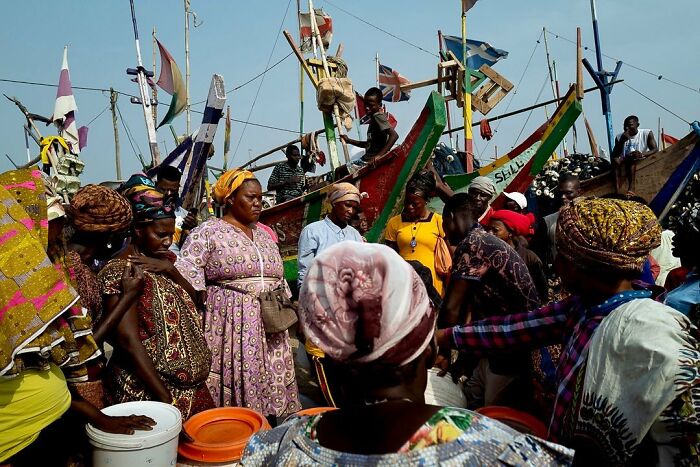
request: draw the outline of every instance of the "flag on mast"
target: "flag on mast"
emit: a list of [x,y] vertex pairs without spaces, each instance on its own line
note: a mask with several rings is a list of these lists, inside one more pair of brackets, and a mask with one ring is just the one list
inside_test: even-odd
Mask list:
[[401,85],[410,84],[409,80],[391,68],[382,64],[378,64],[378,69],[379,87],[383,94],[383,100],[391,102],[407,101],[410,97],[410,91],[401,91]]
[[52,121],[56,124],[59,129],[59,134],[67,143],[72,153],[79,154],[81,149],[86,146],[87,140],[87,127],[82,127],[79,131],[75,119],[75,113],[77,110],[77,105],[73,94],[67,58],[67,53],[68,47],[64,46],[63,58]]
[[469,10],[476,4],[478,0],[462,0],[462,12],[465,13]]
[[[484,64],[492,67],[498,61],[508,57],[508,52],[491,46],[489,43],[477,40],[467,39],[467,65],[470,69],[477,70]],[[463,62],[462,40],[459,36],[443,36],[445,47],[454,54],[458,61]]]
[[[316,22],[321,35],[324,48],[327,50],[332,40],[333,26],[331,17],[322,9],[314,9]],[[310,13],[300,13],[300,35],[301,39],[300,50],[303,52],[309,52],[313,51],[313,38],[314,36],[311,25],[311,18]]]
[[186,106],[186,97],[185,84],[183,80],[182,75],[173,57],[157,38],[156,40],[157,44],[159,48],[161,57],[161,68],[159,78],[156,84],[164,91],[172,96],[171,102],[168,111],[158,126],[158,128],[166,124],[170,124],[176,116],[183,112]]

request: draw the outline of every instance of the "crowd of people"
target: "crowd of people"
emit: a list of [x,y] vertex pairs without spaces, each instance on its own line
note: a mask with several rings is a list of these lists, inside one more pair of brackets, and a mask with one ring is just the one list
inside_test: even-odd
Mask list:
[[[690,209],[666,232],[644,200],[631,195],[582,198],[580,182],[572,175],[559,179],[559,210],[544,217],[522,193],[499,193],[488,177],[475,177],[464,193],[453,193],[431,168],[417,173],[405,184],[403,211],[387,222],[383,244],[368,244],[353,224],[364,196],[352,183],[336,183],[327,188],[327,217],[303,227],[298,246],[296,288],[288,285],[275,233],[261,222],[263,188],[254,173],[239,169],[225,171],[210,193],[223,214],[198,222],[197,213],[179,207],[180,173],[174,167],[161,167],[154,179],[136,173],[115,190],[99,185],[85,185],[66,204],[42,171],[22,168],[0,176],[0,465],[81,465],[88,451],[83,427],[86,422],[106,432],[125,433],[151,429],[155,421],[145,416],[111,417],[99,411],[110,404],[151,399],[177,406],[185,419],[210,408],[232,406],[248,407],[267,417],[274,429],[254,435],[244,452],[243,465],[436,465],[440,463],[492,465],[695,465],[700,463],[700,349],[696,340],[700,309],[700,260],[694,243],[700,239],[700,209]],[[337,409],[306,417],[293,415],[302,409],[290,331],[302,341],[325,401],[316,401]],[[304,186],[297,147],[286,149],[288,160],[269,180],[281,203],[299,195]],[[464,391],[466,407],[437,406],[425,402],[428,371],[434,368]],[[522,432],[478,412],[495,405],[533,415],[547,426],[546,437]],[[429,200],[437,195],[446,202],[442,213],[430,211]]]

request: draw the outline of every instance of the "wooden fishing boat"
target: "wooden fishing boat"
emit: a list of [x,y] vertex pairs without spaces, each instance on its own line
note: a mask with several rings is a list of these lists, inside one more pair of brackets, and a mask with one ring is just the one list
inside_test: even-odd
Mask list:
[[[361,201],[361,220],[367,223],[369,229],[364,237],[370,242],[376,242],[382,239],[388,220],[401,211],[405,184],[414,173],[424,167],[438,142],[446,123],[446,115],[444,99],[438,92],[432,92],[417,120],[401,145],[353,174],[348,175],[336,181],[352,183],[369,196]],[[297,247],[301,230],[308,224],[322,219],[330,209],[326,196],[330,187],[327,186],[299,197],[263,210],[259,221],[268,225],[279,235],[279,247],[285,262],[285,277],[289,280],[295,280],[297,272]]]
[[[636,163],[631,191],[648,201],[651,207],[659,218],[663,218],[687,183],[690,177],[700,169],[700,127],[676,143]],[[614,171],[609,171],[591,179],[582,182],[582,189],[586,195],[598,196],[617,191]],[[619,190],[627,192],[626,182],[624,187]]]
[[[504,191],[513,192],[525,192],[534,178],[542,169],[556,148],[582,112],[582,104],[577,97],[575,85],[571,87],[550,119],[535,131],[525,140],[502,157],[472,173],[445,176],[444,180],[455,193],[466,192],[467,187],[476,176],[486,176],[493,181],[499,194]],[[444,204],[438,199],[433,199],[429,206],[434,210],[440,211]]]

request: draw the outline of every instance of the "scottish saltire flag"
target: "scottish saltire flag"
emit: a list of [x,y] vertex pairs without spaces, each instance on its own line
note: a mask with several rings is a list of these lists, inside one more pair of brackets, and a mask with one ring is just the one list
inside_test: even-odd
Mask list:
[[383,100],[391,102],[407,101],[410,97],[410,91],[402,91],[400,88],[401,85],[409,84],[410,81],[391,68],[380,63],[378,66],[379,72],[379,87],[383,94]]
[[186,105],[186,97],[185,84],[183,80],[182,75],[173,57],[161,43],[158,39],[155,39],[159,48],[161,57],[161,69],[159,78],[156,84],[167,93],[172,96],[171,102],[168,111],[158,126],[158,128],[166,124],[171,123],[173,119],[185,109]]
[[[81,149],[87,144],[87,127],[82,127],[79,132],[75,119],[75,113],[77,110],[77,105],[72,90],[67,59],[67,53],[68,47],[64,46],[63,58],[55,104],[53,115],[51,120],[58,126],[60,136],[64,138],[70,149],[73,154],[79,154]],[[81,146],[81,132],[84,136],[84,140]]]
[[[495,48],[488,43],[476,40],[467,39],[467,65],[470,69],[477,70],[483,65],[493,66],[498,61],[508,56],[508,52],[500,49]],[[456,36],[443,36],[445,47],[454,54],[459,61],[463,61],[462,44],[461,38]]]

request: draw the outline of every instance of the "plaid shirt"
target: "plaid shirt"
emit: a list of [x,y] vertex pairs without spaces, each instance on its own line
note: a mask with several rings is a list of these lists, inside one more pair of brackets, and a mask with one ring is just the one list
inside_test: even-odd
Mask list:
[[623,304],[635,299],[651,297],[652,292],[647,290],[634,290],[620,293],[610,298],[601,304],[587,309],[576,295],[540,308],[532,312],[485,319],[465,326],[452,327],[452,336],[455,347],[466,350],[475,355],[486,355],[502,349],[514,352],[521,350],[533,350],[553,344],[563,344],[563,349],[557,369],[557,394],[548,436],[553,439],[560,439],[562,432],[562,419],[572,407],[575,384],[586,360],[588,345],[597,327],[607,315]]

